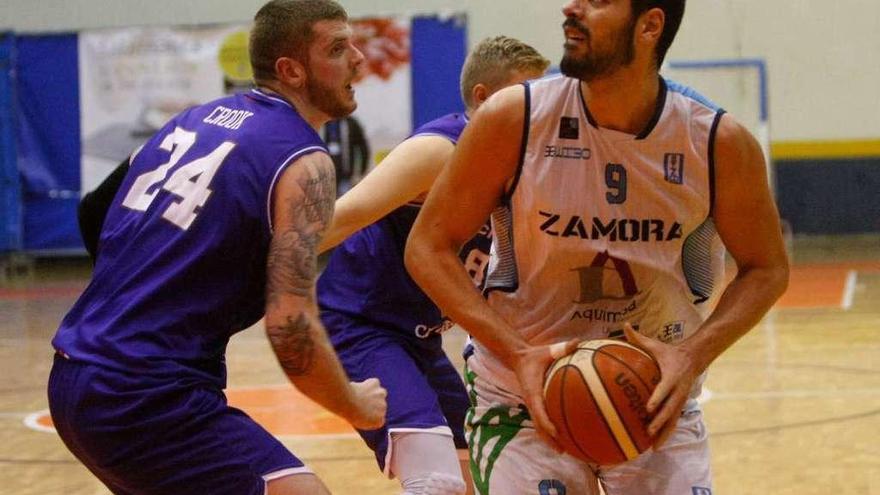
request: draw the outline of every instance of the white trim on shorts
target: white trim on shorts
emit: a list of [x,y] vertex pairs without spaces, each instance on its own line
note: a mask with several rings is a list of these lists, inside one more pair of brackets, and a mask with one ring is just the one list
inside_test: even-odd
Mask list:
[[388,437],[388,446],[386,454],[383,473],[390,479],[394,479],[394,475],[390,470],[393,448],[393,442],[392,433],[421,433],[436,434],[450,437],[454,437],[450,427],[446,426],[437,426],[430,428],[389,428],[387,433]]
[[264,495],[268,495],[268,483],[274,480],[293,475],[314,474],[314,472],[309,468],[305,466],[290,468],[286,468],[276,471],[275,471],[262,475],[264,482]]

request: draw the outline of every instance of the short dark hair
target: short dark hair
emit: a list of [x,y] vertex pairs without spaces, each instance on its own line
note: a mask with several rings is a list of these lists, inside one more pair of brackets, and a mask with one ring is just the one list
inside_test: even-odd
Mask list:
[[330,20],[348,21],[348,17],[344,8],[333,0],[271,0],[260,8],[254,18],[254,24],[250,33],[249,46],[249,54],[255,82],[275,79],[275,63],[279,57],[290,56],[305,63],[308,61],[308,48],[313,39],[313,25],[319,21]]
[[646,11],[652,8],[659,8],[665,13],[665,22],[663,31],[656,47],[655,56],[658,68],[662,65],[667,52],[674,40],[683,18],[686,0],[631,0],[633,20]]

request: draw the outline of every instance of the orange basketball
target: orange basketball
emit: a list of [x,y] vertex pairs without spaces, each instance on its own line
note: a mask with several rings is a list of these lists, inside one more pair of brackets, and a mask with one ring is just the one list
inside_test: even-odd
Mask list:
[[649,354],[627,343],[613,340],[593,340],[580,343],[576,351],[557,360],[550,368],[545,381],[544,394],[547,411],[558,432],[558,440],[566,452],[587,462],[603,465],[611,465],[633,459],[652,445],[653,440],[646,431],[652,417],[647,411],[646,404],[661,376],[657,363]]

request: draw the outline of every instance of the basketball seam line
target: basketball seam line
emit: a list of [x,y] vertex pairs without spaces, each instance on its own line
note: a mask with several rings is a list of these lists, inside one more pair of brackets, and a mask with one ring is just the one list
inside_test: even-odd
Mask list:
[[592,401],[605,428],[610,439],[612,439],[619,453],[622,457],[627,458],[627,456],[616,437],[611,426],[606,419],[604,412],[592,391],[587,378],[581,371],[579,367],[574,366],[577,371],[580,375],[585,384],[587,384],[587,389],[589,397]]
[[[598,390],[594,390],[593,386],[589,387],[603,415],[607,421],[614,437],[622,450],[625,458],[630,459],[637,457],[639,453],[634,441],[631,437],[615,407],[602,380],[598,377],[598,370],[596,370],[594,361],[591,356],[589,371],[589,376],[584,377],[588,384],[593,385],[598,385]],[[595,396],[598,392],[602,397]]]
[[580,452],[588,459],[593,459],[581,446],[572,433],[572,429],[569,425],[568,415],[565,412],[565,396],[564,392],[565,388],[565,383],[569,367],[579,371],[577,367],[570,364],[573,356],[573,354],[568,357],[568,361],[561,368],[562,374],[560,386],[560,391],[559,395],[560,399],[560,410],[568,436],[571,441]]
[[[602,353],[603,356],[606,356],[616,361],[628,369],[633,376],[644,386],[649,389],[651,388],[633,368],[623,360],[611,353],[603,350],[603,348],[613,344],[606,345],[602,345],[592,350],[595,353]],[[632,431],[626,423],[622,422],[623,426],[635,446],[635,438],[632,433]],[[654,358],[649,354],[634,346],[632,347],[634,349],[654,361]],[[638,450],[638,445],[636,445],[636,450]]]

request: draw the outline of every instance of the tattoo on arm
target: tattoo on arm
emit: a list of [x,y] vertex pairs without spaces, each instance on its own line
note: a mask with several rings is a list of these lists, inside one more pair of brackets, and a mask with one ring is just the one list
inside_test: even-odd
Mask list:
[[335,178],[332,170],[328,170],[323,168],[316,168],[314,176],[301,178],[299,182],[300,186],[304,192],[304,200],[302,206],[304,210],[304,216],[306,221],[310,223],[320,223],[322,226],[322,232],[330,222],[332,216],[335,199]]
[[289,376],[301,376],[307,374],[312,368],[315,346],[311,333],[311,326],[308,319],[304,314],[300,313],[295,322],[291,317],[287,317],[286,324],[272,326],[266,329],[268,336],[281,366]]
[[267,276],[267,300],[269,304],[276,304],[279,296],[287,294],[311,299],[311,293],[317,273],[317,248],[324,231],[331,221],[335,199],[335,180],[332,167],[306,163],[302,175],[296,180],[302,193],[289,200],[283,207],[288,208],[292,221],[291,227],[274,235],[268,253]]

